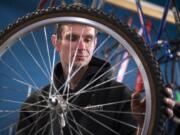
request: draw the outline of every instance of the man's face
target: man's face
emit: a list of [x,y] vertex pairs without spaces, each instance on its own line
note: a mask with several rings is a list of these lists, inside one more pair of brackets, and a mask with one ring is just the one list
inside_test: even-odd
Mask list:
[[91,26],[76,24],[67,24],[69,25],[64,25],[63,28],[61,35],[61,39],[58,42],[60,49],[59,49],[61,60],[63,64],[72,65],[72,63],[74,67],[76,67],[84,66],[88,65],[92,57],[94,49],[95,49],[96,45],[96,39],[95,28],[91,27]]

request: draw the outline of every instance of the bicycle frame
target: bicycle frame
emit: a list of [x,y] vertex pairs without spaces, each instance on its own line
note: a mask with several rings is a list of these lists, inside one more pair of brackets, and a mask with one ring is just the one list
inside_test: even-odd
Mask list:
[[161,40],[162,32],[163,34],[163,29],[165,28],[167,15],[168,15],[168,11],[172,4],[172,0],[167,0],[165,6],[162,18],[160,22],[160,24],[158,28],[157,34],[155,38],[155,41],[151,41],[150,37],[148,35],[147,29],[145,25],[146,25],[145,22],[145,17],[139,0],[135,0],[138,14],[140,21],[141,26],[143,30],[143,35],[145,43],[150,46],[151,49],[153,49],[159,46],[156,45],[160,44],[162,45],[164,52],[164,56],[169,59],[170,57],[170,59],[174,57],[174,56],[170,48],[170,44],[168,40]]
[[156,39],[154,43],[152,42],[148,36],[147,29],[144,22],[145,22],[145,18],[143,13],[141,5],[139,0],[135,0],[137,8],[138,14],[140,21],[143,31],[143,34],[145,42],[149,45],[151,46],[149,47],[153,48],[155,45],[160,40],[162,33],[163,30],[166,24],[166,20],[169,8],[170,8],[172,1],[173,0],[167,0],[164,10],[161,22],[160,23],[159,30],[158,28],[158,33],[155,39]]
[[[142,35],[146,44],[149,45],[152,50],[153,50],[159,47],[157,46],[160,45],[162,46],[159,46],[163,48],[163,57],[164,55],[166,59],[167,57],[167,61],[165,63],[167,64],[168,60],[173,61],[176,56],[175,55],[177,54],[174,54],[173,48],[177,48],[177,50],[178,50],[179,43],[176,44],[171,41],[165,40],[161,40],[162,32],[163,34],[163,29],[165,28],[167,15],[168,15],[168,11],[172,4],[173,4],[173,0],[168,0],[166,1],[164,10],[160,24],[158,28],[157,35],[155,35],[155,41],[152,41],[148,35],[148,34],[145,22],[145,16],[142,10],[141,4],[139,0],[135,0],[136,5],[139,18],[141,27],[143,31],[143,35]],[[176,14],[178,14],[178,13],[177,9],[174,14],[174,15],[176,22],[177,27],[179,28],[178,23],[179,21],[180,20],[176,19]],[[167,73],[165,73],[165,78],[167,79]],[[177,46],[173,46],[173,44],[175,45]],[[160,63],[160,64],[164,63],[164,62]],[[165,81],[168,83],[167,80]]]
[[[158,46],[159,44],[161,48],[162,46],[163,52],[163,57],[166,58],[165,64],[166,63],[170,60],[170,61],[174,59],[172,58],[175,58],[176,53],[175,55],[172,48],[175,47],[171,45],[170,46],[171,42],[167,40],[161,40],[162,32],[163,34],[163,29],[165,28],[167,15],[168,15],[168,11],[171,6],[173,1],[171,0],[167,0],[165,6],[164,11],[162,17],[162,21],[161,19],[160,24],[158,28],[157,35],[155,35],[155,41],[153,41],[151,40],[149,35],[148,34],[145,22],[145,15],[143,13],[140,1],[139,0],[135,0],[136,5],[139,18],[141,27],[143,31],[143,35],[142,35],[146,44],[149,45],[152,50],[157,50],[155,49],[160,47]],[[167,85],[169,82],[167,80],[167,73],[165,73],[165,77],[166,79],[165,78]],[[159,61],[160,64],[165,63]]]

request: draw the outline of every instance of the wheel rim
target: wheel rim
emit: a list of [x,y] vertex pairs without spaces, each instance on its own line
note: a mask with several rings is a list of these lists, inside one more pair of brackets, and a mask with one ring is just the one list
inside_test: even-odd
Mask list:
[[[52,18],[41,21],[33,24],[19,31],[15,34],[2,45],[1,46],[0,50],[1,54],[1,58],[6,51],[7,45],[9,49],[10,46],[9,45],[11,45],[17,37],[20,37],[29,31],[31,31],[31,30],[41,26],[43,23],[43,26],[54,23],[65,22],[72,22],[81,23],[96,27],[97,28],[102,30],[107,33],[111,33],[111,36],[120,42],[124,48],[126,48],[128,51],[132,56],[136,62],[142,75],[145,88],[146,92],[146,97],[148,102],[146,102],[146,112],[151,112],[152,104],[151,99],[150,86],[149,81],[147,76],[146,71],[142,65],[141,61],[134,50],[133,49],[129,44],[127,41],[126,41],[118,34],[117,33],[106,26],[98,22],[97,22],[87,19],[79,17],[55,17],[57,18]],[[148,130],[149,124],[151,117],[151,113],[147,113],[145,119],[145,124],[143,130],[143,134],[146,134]]]

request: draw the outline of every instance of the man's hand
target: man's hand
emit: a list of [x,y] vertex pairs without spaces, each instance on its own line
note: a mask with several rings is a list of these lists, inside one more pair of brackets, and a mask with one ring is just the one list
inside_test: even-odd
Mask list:
[[[139,128],[142,128],[143,127],[144,119],[144,115],[141,113],[145,113],[145,98],[141,99],[140,98],[140,93],[138,92],[134,92],[136,93],[133,93],[131,97],[132,99],[131,106],[134,119],[136,120]],[[173,115],[173,108],[175,105],[175,101],[173,99],[173,93],[171,88],[167,87],[165,90],[165,94],[166,92],[168,96],[167,98],[164,98],[164,102],[166,105],[167,106],[166,111],[168,118],[169,118],[173,117],[174,113]]]
[[175,105],[175,101],[173,99],[173,93],[171,88],[169,87],[168,86],[165,90],[166,94],[167,92],[168,98],[164,98],[164,102],[167,106],[166,112],[168,117],[168,118],[172,118],[174,114],[173,112],[173,108]]
[[133,116],[137,123],[139,128],[142,128],[144,123],[144,119],[145,115],[144,116],[145,110],[145,99],[146,98],[140,99],[140,93],[138,92],[136,92],[132,94],[131,99],[132,97],[131,105]]

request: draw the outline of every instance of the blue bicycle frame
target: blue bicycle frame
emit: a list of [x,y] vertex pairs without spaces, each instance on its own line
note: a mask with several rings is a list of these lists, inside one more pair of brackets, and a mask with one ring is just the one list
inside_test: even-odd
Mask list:
[[170,8],[172,1],[173,0],[167,0],[164,10],[164,11],[161,22],[159,28],[157,36],[155,39],[156,39],[154,44],[153,42],[152,42],[149,37],[147,31],[146,27],[144,21],[145,23],[144,19],[145,21],[144,17],[145,18],[143,13],[141,5],[139,1],[140,0],[135,0],[137,8],[138,14],[138,15],[140,19],[141,26],[143,30],[143,36],[146,43],[152,48],[157,44],[161,37],[162,33],[162,32],[166,24],[166,20],[169,8]]

